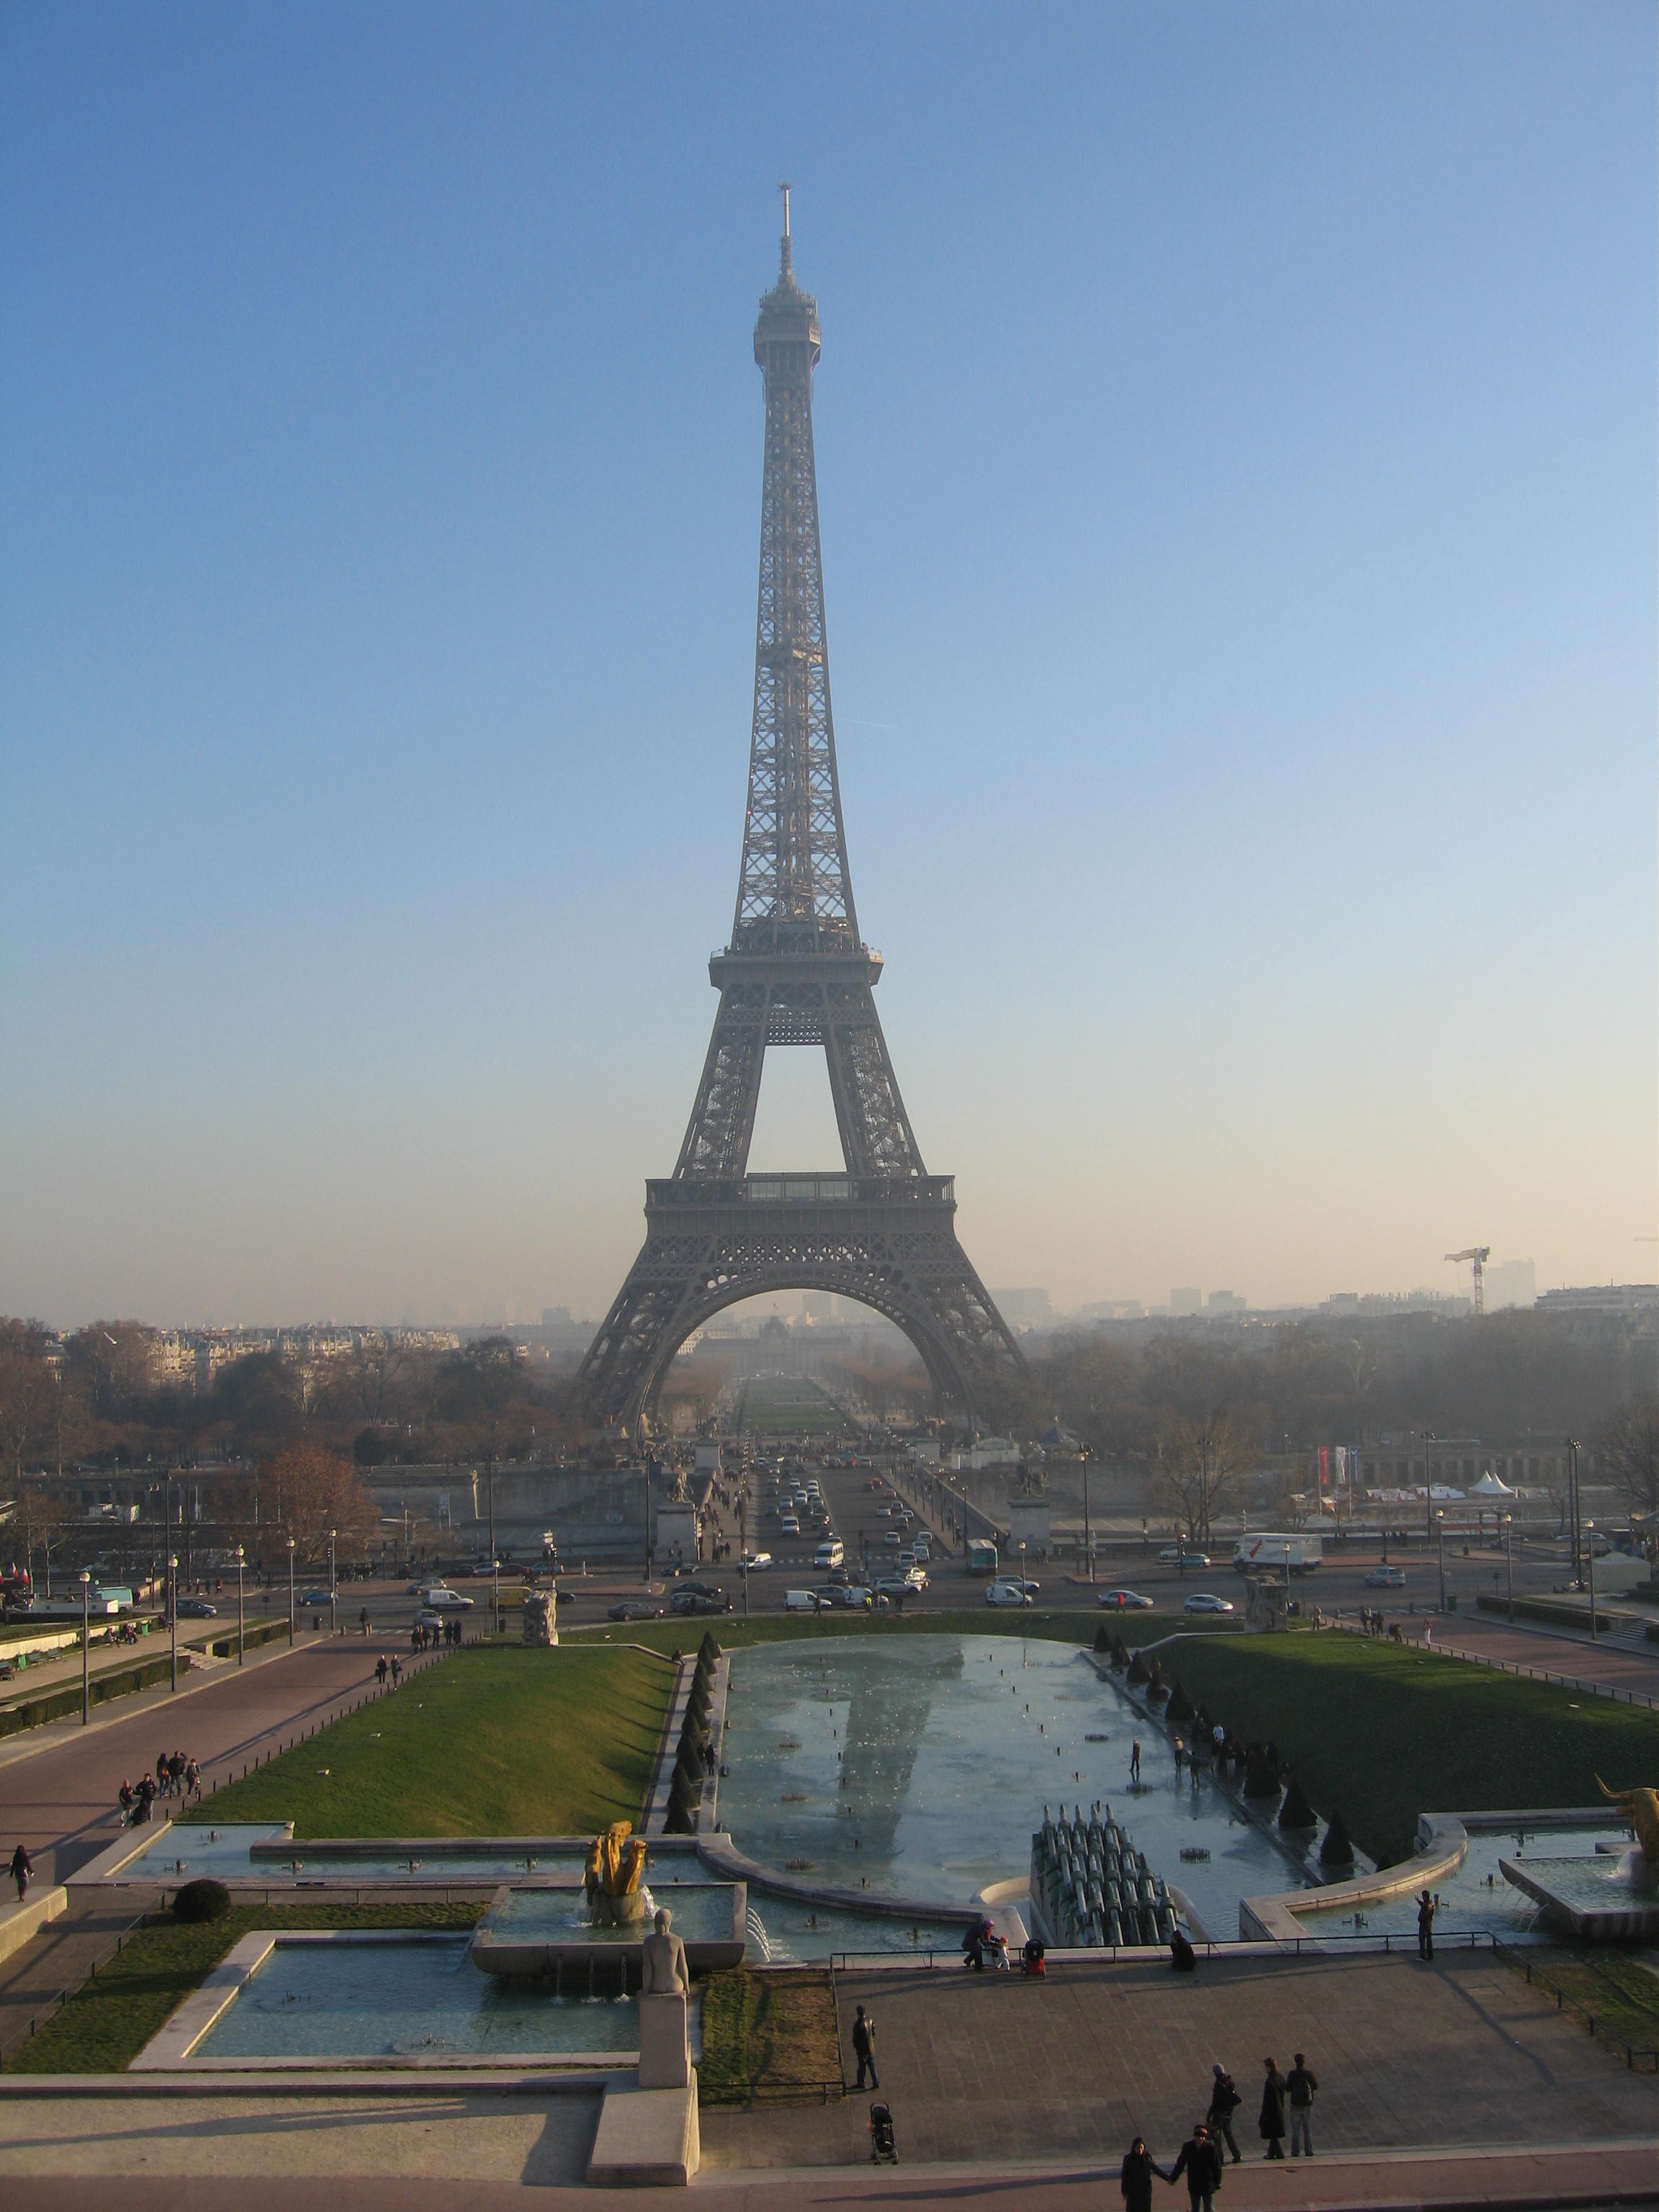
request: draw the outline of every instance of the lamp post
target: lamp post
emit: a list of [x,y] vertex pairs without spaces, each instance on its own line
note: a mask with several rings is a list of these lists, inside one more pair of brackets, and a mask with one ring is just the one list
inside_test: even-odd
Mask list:
[[745,1471],[738,1498],[738,1510],[743,1597],[743,1612],[745,1618],[749,1613],[749,1550],[746,1539],[747,1475]]
[[1508,1612],[1509,1621],[1512,1624],[1514,1620],[1513,1558],[1513,1513],[1505,1513],[1503,1516],[1505,1545]]
[[1585,1553],[1588,1569],[1590,1630],[1592,1642],[1598,1641],[1595,1602],[1594,1565],[1594,1542],[1595,1523],[1593,1520],[1584,1523],[1585,1537]]
[[1443,1613],[1446,1608],[1443,1538],[1444,1509],[1437,1509],[1433,1515],[1438,1555],[1439,1608]]
[[331,1636],[336,1633],[337,1621],[336,1530],[331,1527],[329,1533],[330,1548],[330,1605]]
[[245,1660],[244,1567],[245,1564],[245,1547],[239,1543],[235,1553],[238,1582],[237,1596],[238,1619],[238,1666],[243,1666]]
[[1583,1585],[1583,1571],[1579,1517],[1580,1507],[1577,1460],[1579,1447],[1577,1441],[1569,1437],[1565,1442],[1569,1458],[1569,1497],[1572,1528],[1573,1587],[1582,1589]]
[[83,1612],[82,1655],[83,1658],[82,1693],[82,1722],[84,1726],[89,1723],[89,1592],[91,1578],[89,1572],[83,1569],[78,1577],[82,1591]]
[[289,1573],[289,1638],[290,1646],[294,1644],[295,1632],[295,1539],[291,1535],[287,1539]]
[[503,1626],[500,1610],[499,1585],[499,1565],[496,1552],[493,1482],[494,1454],[493,1444],[487,1458],[487,1487],[489,1521],[489,1536],[491,1556],[492,1633],[499,1633]]
[[171,1692],[176,1692],[178,1686],[178,1586],[177,1572],[179,1562],[176,1553],[170,1553],[167,1560],[171,1592]]
[[1089,1469],[1093,1447],[1085,1443],[1082,1449],[1084,1527],[1088,1578],[1091,1585],[1095,1579],[1095,1564],[1090,1514],[1089,1487]]

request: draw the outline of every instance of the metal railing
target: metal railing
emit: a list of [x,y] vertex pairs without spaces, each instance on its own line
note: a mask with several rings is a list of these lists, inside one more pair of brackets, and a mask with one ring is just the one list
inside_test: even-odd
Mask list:
[[1539,1986],[1555,1997],[1558,2011],[1570,2012],[1583,2021],[1589,2035],[1624,2052],[1627,2070],[1659,2073],[1659,2047],[1632,2046],[1628,2041],[1611,2031],[1582,2001],[1565,1991],[1540,1968],[1534,1966],[1530,1954],[1493,1936],[1492,1948],[1510,1966],[1523,1970],[1528,1984]]

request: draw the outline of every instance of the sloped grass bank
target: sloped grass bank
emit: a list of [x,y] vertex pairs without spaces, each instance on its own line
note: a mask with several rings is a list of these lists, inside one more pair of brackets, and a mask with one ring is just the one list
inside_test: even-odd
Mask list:
[[842,2082],[832,1980],[829,1972],[796,1971],[774,1977],[741,1968],[712,1977],[703,1988],[699,2091],[703,2102],[743,2104],[759,2097],[820,2096]]
[[240,1781],[222,1789],[187,1817],[216,1824],[291,1820],[300,1839],[590,1833],[617,1819],[639,1820],[674,1679],[672,1669],[645,1651],[564,1645],[551,1650],[483,1644],[465,1647]]
[[1419,1812],[1587,1806],[1598,1802],[1597,1774],[1614,1789],[1651,1782],[1659,1737],[1653,1713],[1390,1644],[1340,1633],[1303,1631],[1259,1637],[1184,1638],[1159,1647],[1164,1674],[1243,1738],[1274,1741],[1317,1810],[1328,1816],[1340,1808],[1358,1845],[1384,1865],[1409,1856]]

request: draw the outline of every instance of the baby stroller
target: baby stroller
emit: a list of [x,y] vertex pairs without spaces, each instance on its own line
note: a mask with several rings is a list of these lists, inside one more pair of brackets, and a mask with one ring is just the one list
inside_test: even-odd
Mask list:
[[890,2111],[884,2102],[872,2104],[869,2118],[872,2162],[875,2164],[890,2163],[896,2165],[899,2162]]

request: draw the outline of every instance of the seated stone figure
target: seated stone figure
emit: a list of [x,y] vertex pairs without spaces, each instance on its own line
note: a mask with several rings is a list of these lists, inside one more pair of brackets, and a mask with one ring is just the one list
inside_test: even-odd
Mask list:
[[667,1909],[659,1909],[654,1917],[655,1934],[644,1939],[641,1995],[690,1995],[690,1980],[684,1941],[672,1931],[672,1915]]

